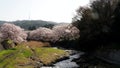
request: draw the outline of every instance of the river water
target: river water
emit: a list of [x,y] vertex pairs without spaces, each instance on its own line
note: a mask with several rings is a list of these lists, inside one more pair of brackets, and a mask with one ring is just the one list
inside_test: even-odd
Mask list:
[[69,57],[69,59],[63,60],[55,63],[55,65],[54,63],[52,67],[40,67],[43,68],[79,68],[79,65],[75,64],[77,63],[73,61],[72,60],[80,58],[80,56],[84,54],[83,52],[74,51],[74,49]]

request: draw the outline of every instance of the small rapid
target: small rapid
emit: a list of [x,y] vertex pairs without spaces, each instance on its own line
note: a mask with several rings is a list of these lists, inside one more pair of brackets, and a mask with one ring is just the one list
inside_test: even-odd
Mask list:
[[[50,68],[79,68],[79,65],[74,61],[72,60],[80,58],[80,56],[84,54],[84,52],[74,51],[76,50],[70,50],[71,52],[70,57],[69,55],[68,59],[63,60],[55,63],[55,64],[52,65],[54,66],[47,66]],[[43,67],[41,68],[45,68],[47,67]]]

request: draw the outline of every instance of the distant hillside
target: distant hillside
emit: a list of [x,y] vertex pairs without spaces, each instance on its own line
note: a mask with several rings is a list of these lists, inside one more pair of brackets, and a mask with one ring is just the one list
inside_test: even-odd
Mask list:
[[6,22],[7,21],[0,21],[0,25]]
[[0,21],[0,25],[7,22],[12,23],[21,27],[22,28],[26,29],[27,30],[31,30],[35,29],[39,27],[42,27],[53,28],[51,27],[58,24],[55,22],[48,21],[38,20],[19,20],[17,21],[11,21],[13,22],[5,21]]

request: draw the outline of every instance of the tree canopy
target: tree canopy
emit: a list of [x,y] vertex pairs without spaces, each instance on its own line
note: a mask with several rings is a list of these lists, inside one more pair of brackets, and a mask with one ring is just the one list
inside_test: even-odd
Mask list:
[[[86,41],[88,46],[91,45],[100,45],[104,43],[108,43],[106,42],[112,40],[112,38],[111,36],[113,36],[113,34],[116,35],[114,32],[114,30],[119,30],[117,29],[120,27],[116,28],[115,27],[115,26],[119,26],[118,25],[114,25],[116,22],[116,19],[119,18],[120,14],[119,14],[120,12],[117,12],[120,8],[117,8],[119,3],[119,0],[95,0],[97,1],[93,1],[89,6],[81,7],[76,11],[76,15],[73,19],[73,23],[71,24],[75,25],[81,32],[80,33],[81,38],[80,36],[80,43],[86,43]],[[116,31],[117,34],[118,31]],[[113,28],[113,24],[114,26]]]

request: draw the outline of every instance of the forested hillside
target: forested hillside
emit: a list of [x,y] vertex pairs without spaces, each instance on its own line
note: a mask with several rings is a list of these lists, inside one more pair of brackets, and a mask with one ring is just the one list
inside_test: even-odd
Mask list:
[[17,21],[11,21],[13,22],[5,21],[0,21],[0,25],[7,22],[12,23],[21,27],[27,30],[33,30],[39,27],[44,27],[51,28],[58,23],[49,21],[37,20],[19,20]]

